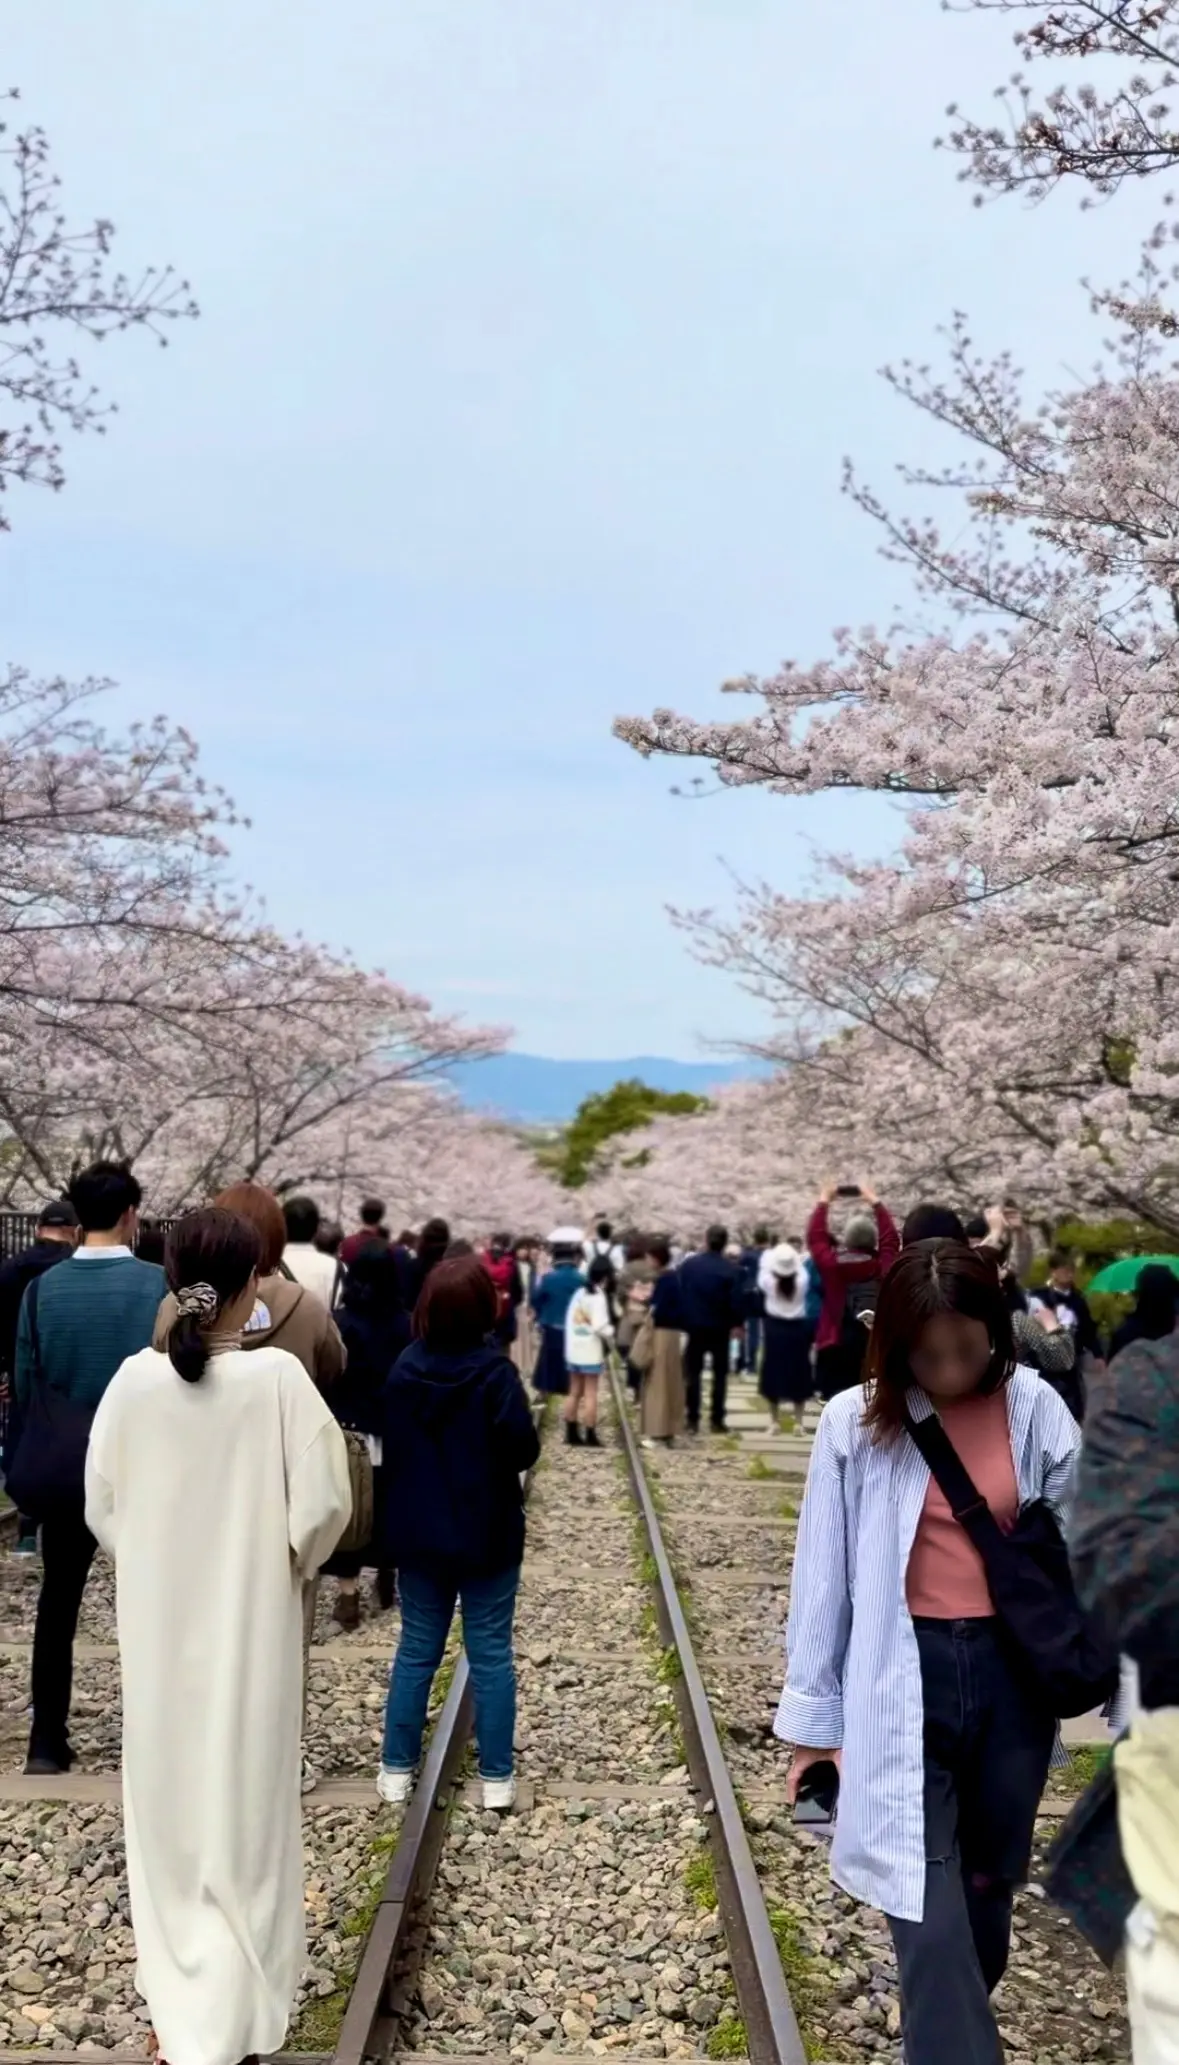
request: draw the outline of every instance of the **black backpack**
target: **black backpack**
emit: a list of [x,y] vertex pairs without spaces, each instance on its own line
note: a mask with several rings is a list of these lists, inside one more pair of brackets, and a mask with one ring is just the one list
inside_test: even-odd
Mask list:
[[618,1274],[612,1255],[611,1245],[607,1243],[605,1249],[595,1239],[586,1267],[587,1273],[594,1264],[604,1265],[608,1273],[603,1279],[600,1287],[605,1293],[612,1321],[617,1315]]
[[841,1346],[849,1356],[856,1356],[861,1359],[866,1351],[871,1321],[875,1311],[880,1287],[879,1278],[874,1277],[849,1284],[845,1287],[843,1316],[841,1326]]

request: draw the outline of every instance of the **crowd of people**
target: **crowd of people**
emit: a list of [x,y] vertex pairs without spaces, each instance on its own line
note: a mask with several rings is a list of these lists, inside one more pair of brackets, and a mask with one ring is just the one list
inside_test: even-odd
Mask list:
[[[1140,1808],[1128,1960],[1137,2059],[1179,2056],[1179,1727],[1172,1728],[1179,1284],[1168,1267],[1143,1268],[1134,1308],[1103,1343],[1068,1254],[1052,1250],[1034,1271],[1031,1236],[1012,1201],[969,1218],[927,1203],[898,1224],[866,1184],[831,1186],[793,1238],[760,1228],[744,1248],[718,1223],[687,1253],[663,1237],[562,1225],[541,1241],[497,1231],[478,1248],[437,1219],[393,1236],[381,1200],[366,1200],[348,1236],[306,1197],[279,1198],[249,1181],[144,1238],[139,1183],[121,1164],[96,1163],[42,1210],[32,1246],[0,1267],[0,1353],[9,1403],[4,1468],[21,1515],[19,1553],[41,1555],[26,1769],[43,1777],[69,1772],[73,1649],[82,1597],[99,1546],[114,1560],[123,1694],[125,1828],[139,1979],[162,2057],[175,2065],[230,2065],[280,2047],[304,1954],[298,1794],[314,1783],[300,1749],[310,1649],[324,1579],[343,1629],[360,1624],[368,1569],[377,1610],[401,1605],[376,1784],[382,1801],[404,1803],[416,1781],[429,1698],[458,1607],[470,1666],[484,1807],[507,1812],[515,1801],[513,1624],[524,1546],[523,1479],[540,1452],[532,1398],[559,1398],[565,1443],[597,1450],[599,1388],[615,1353],[626,1370],[648,1446],[701,1432],[723,1432],[733,1368],[753,1373],[774,1423],[822,1401],[799,1528],[777,1735],[792,1748],[789,1792],[800,1799],[821,1769],[838,1771],[831,1867],[841,1887],[885,1912],[895,1941],[908,2065],[993,2065],[1003,2056],[991,1996],[1007,1964],[1013,1909],[1062,1715],[1122,1699],[1137,1664],[1143,1709],[1117,1756]],[[1075,1587],[1062,1543],[1072,1525]],[[1159,1866],[1159,1826],[1175,1843]]]
[[[32,1662],[27,1772],[42,1779],[68,1773],[74,1642],[87,1579],[100,1546],[114,1561],[122,1686],[125,1839],[138,1975],[160,2056],[175,2065],[229,2065],[280,2048],[305,1956],[299,1791],[314,1783],[301,1754],[309,1654],[323,1578],[335,1579],[334,1617],[346,1629],[360,1621],[362,1572],[372,1569],[377,1607],[401,1604],[376,1788],[387,1802],[406,1799],[419,1761],[428,1697],[458,1603],[471,1671],[485,1806],[512,1806],[515,1709],[512,1626],[524,1535],[521,1478],[538,1456],[537,1429],[518,1363],[531,1349],[523,1307],[537,1280],[530,1247],[496,1235],[479,1255],[439,1219],[392,1239],[379,1200],[364,1203],[357,1231],[345,1239],[308,1198],[279,1199],[257,1183],[237,1184],[169,1229],[143,1228],[140,1185],[128,1168],[107,1161],[87,1169],[41,1211],[32,1245],[0,1267],[6,1482],[20,1513],[18,1553],[42,1558]],[[593,1358],[581,1356],[585,1422],[592,1428]]]

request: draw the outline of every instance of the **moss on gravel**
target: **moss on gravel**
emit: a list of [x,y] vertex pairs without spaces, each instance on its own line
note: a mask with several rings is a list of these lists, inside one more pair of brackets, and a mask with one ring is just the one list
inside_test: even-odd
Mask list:
[[1051,1790],[1073,1797],[1079,1797],[1108,1762],[1112,1753],[1112,1745],[1082,1745],[1069,1751],[1068,1765],[1050,1773],[1049,1784]]
[[661,1683],[665,1685],[673,1685],[683,1678],[683,1668],[678,1649],[672,1644],[662,1648],[657,1669],[657,1674]]
[[389,1831],[372,1838],[361,1897],[356,1907],[340,1922],[338,1934],[355,1948],[342,1960],[336,1971],[338,1983],[331,1993],[307,2000],[290,2029],[285,2049],[314,2053],[333,2052],[338,2038],[355,1974],[378,1908],[388,1872],[389,1860],[397,1840],[397,1832]]
[[696,1856],[691,1859],[684,1872],[684,1885],[697,1905],[704,1911],[713,1912],[718,1908],[719,1900],[714,1861],[711,1850],[704,1846]]
[[706,2049],[708,2057],[715,2060],[742,2058],[748,2057],[748,2041],[744,2023],[738,2015],[732,2014],[721,2018],[708,2034]]
[[834,2056],[828,2039],[821,2037],[815,2024],[830,2004],[831,1984],[825,1961],[807,1950],[802,1940],[797,1918],[784,1908],[771,1907],[769,1917],[790,1997],[798,2022],[808,2060]]

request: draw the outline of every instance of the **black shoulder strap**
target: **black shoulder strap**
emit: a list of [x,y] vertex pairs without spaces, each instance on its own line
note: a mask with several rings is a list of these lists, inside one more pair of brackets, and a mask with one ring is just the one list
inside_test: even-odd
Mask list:
[[908,1431],[947,1500],[953,1516],[964,1529],[980,1553],[998,1537],[1002,1539],[1001,1531],[986,1501],[979,1492],[952,1443],[942,1423],[934,1412],[919,1421],[906,1412],[905,1420]]
[[32,1351],[34,1380],[39,1383],[42,1375],[40,1346],[37,1316],[41,1276],[39,1274],[30,1280],[25,1292],[24,1303],[28,1321],[28,1329]]

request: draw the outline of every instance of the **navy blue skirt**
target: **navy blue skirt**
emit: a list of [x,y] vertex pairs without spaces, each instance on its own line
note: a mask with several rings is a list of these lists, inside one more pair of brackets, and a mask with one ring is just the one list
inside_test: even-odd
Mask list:
[[542,1327],[539,1353],[532,1381],[535,1391],[552,1395],[566,1395],[568,1391],[568,1373],[565,1354],[565,1341],[564,1328]]

